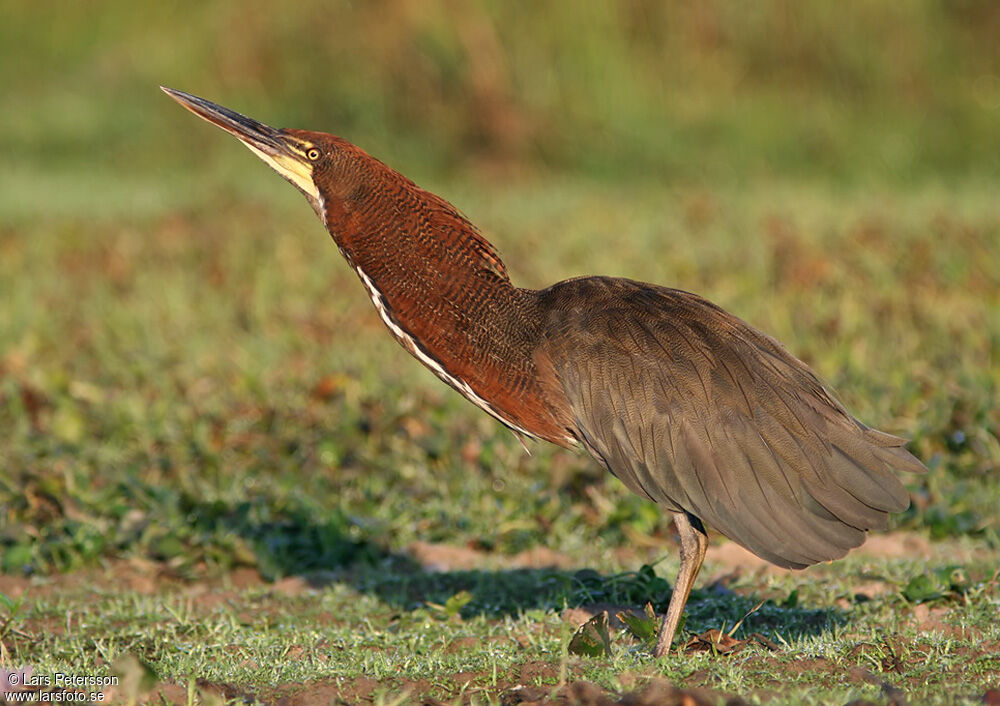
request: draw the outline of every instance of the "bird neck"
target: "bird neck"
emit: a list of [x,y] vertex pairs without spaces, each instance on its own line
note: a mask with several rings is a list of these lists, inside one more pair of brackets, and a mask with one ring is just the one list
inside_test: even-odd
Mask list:
[[367,179],[346,198],[325,198],[323,204],[325,224],[343,255],[358,275],[384,323],[402,346],[462,395],[516,431],[566,445],[569,441],[554,398],[562,394],[539,369],[538,352],[540,329],[535,293],[514,287],[496,250],[454,207],[378,162],[383,172],[378,179]]

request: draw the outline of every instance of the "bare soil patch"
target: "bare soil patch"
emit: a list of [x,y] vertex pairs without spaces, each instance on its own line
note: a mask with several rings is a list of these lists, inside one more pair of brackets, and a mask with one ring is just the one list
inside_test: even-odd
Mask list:
[[567,555],[539,546],[511,555],[506,555],[488,552],[468,546],[421,542],[411,543],[407,548],[409,555],[425,569],[433,571],[448,571],[481,569],[494,567],[499,564],[509,568],[570,568],[577,563]]

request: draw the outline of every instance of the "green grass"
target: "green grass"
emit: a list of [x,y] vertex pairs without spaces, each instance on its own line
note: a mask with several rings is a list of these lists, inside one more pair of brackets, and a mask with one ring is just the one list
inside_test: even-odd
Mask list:
[[[4,641],[8,664],[31,664],[37,672],[105,673],[126,654],[150,664],[155,680],[178,689],[275,699],[298,683],[386,699],[403,684],[417,696],[494,698],[514,685],[587,679],[617,691],[640,687],[649,676],[783,704],[877,697],[883,679],[919,702],[955,703],[996,686],[998,523],[998,339],[1000,335],[1000,216],[990,183],[864,193],[827,187],[772,184],[755,189],[621,188],[566,178],[516,189],[480,182],[438,187],[490,233],[519,284],[533,286],[589,271],[623,275],[697,290],[781,339],[818,369],[862,420],[913,438],[912,448],[932,468],[928,476],[907,479],[916,503],[895,525],[936,541],[931,559],[856,556],[803,574],[773,576],[751,572],[723,579],[724,593],[696,592],[689,606],[688,633],[730,628],[761,599],[770,600],[736,634],[760,632],[782,646],[776,654],[756,647],[728,656],[686,654],[658,663],[627,633],[614,634],[610,657],[586,658],[566,654],[571,631],[562,610],[601,602],[629,606],[666,598],[664,582],[629,573],[657,560],[657,576],[671,582],[678,563],[669,524],[584,456],[537,445],[528,456],[512,436],[440,384],[387,337],[354,277],[303,203],[280,195],[258,203],[233,194],[217,212],[185,205],[159,215],[88,220],[54,215],[7,228],[1,244],[0,287],[8,303],[0,313],[0,424],[7,433],[0,460],[0,561],[27,598]],[[476,571],[429,572],[412,560],[417,541],[458,547],[482,564]],[[566,570],[518,569],[523,553],[541,547],[557,552]],[[248,570],[279,583],[226,588],[229,577]],[[925,571],[960,566],[966,579],[953,586]],[[907,597],[929,599],[933,620],[917,612]],[[699,585],[732,569],[708,563]],[[874,580],[883,586],[866,600],[854,600]],[[304,575],[316,589],[281,580]]]
[[[586,679],[621,694],[654,677],[760,702],[797,704],[886,699],[899,688],[912,703],[972,703],[997,682],[1000,539],[1000,63],[1000,4],[986,0],[819,4],[772,2],[549,4],[482,1],[433,3],[299,3],[278,13],[261,1],[150,6],[103,0],[52,9],[8,2],[0,30],[0,131],[5,135],[0,195],[0,667],[122,675],[119,700],[156,684],[170,703],[295,699],[327,703],[340,691],[351,700],[512,700],[517,683],[548,691]],[[931,473],[907,479],[914,506],[894,519],[889,548],[787,576],[737,566],[715,547],[691,601],[684,636],[732,627],[760,602],[735,636],[759,632],[781,648],[750,647],[730,655],[687,652],[656,663],[638,638],[612,630],[610,654],[588,659],[567,651],[582,606],[660,604],[677,568],[677,543],[655,506],[632,495],[583,455],[519,442],[414,362],[390,339],[358,283],[300,197],[224,135],[186,114],[155,88],[161,83],[206,96],[270,123],[336,131],[453,201],[496,243],[517,283],[532,288],[590,272],[625,276],[697,291],[773,335],[816,368],[862,421],[907,437]]]
[[[652,676],[772,703],[844,703],[853,698],[878,698],[881,680],[903,690],[915,703],[965,703],[995,684],[1000,633],[995,621],[1000,589],[981,572],[995,567],[996,554],[968,563],[973,578],[966,594],[933,602],[934,625],[922,625],[912,606],[892,589],[868,599],[852,599],[855,589],[876,574],[891,587],[924,568],[923,562],[849,559],[834,567],[762,581],[759,577],[736,581],[734,595],[720,596],[702,590],[691,597],[687,629],[729,628],[765,596],[771,600],[745,620],[736,637],[762,631],[780,644],[775,653],[756,646],[733,655],[683,654],[654,662],[646,647],[624,632],[613,631],[610,655],[593,658],[576,657],[566,652],[572,630],[559,616],[564,607],[605,599],[635,598],[619,591],[637,580],[634,576],[548,570],[426,573],[409,566],[385,563],[344,574],[311,577],[315,587],[299,581],[239,588],[222,579],[209,584],[157,581],[154,592],[123,587],[122,581],[144,572],[121,564],[106,572],[88,572],[86,582],[36,580],[32,588],[42,596],[19,618],[23,631],[7,642],[18,663],[32,663],[36,673],[125,674],[130,658],[150,666],[156,681],[184,685],[197,679],[198,691],[218,690],[232,698],[256,698],[269,703],[279,696],[333,685],[351,700],[385,691],[450,700],[464,692],[489,701],[517,684],[553,690],[563,681],[588,680],[615,691],[635,688]],[[465,589],[475,597],[460,613],[429,606]],[[838,596],[845,607],[806,608],[800,606],[827,606]]]
[[[289,209],[290,225],[278,222],[284,211],[246,204],[248,212],[188,213],[143,222],[103,224],[56,220],[13,231],[6,241],[0,283],[10,300],[0,324],[4,342],[1,421],[9,433],[5,454],[6,569],[63,570],[121,549],[227,567],[248,557],[287,556],[283,524],[307,525],[306,555],[339,537],[396,548],[414,539],[468,541],[512,551],[539,543],[574,550],[621,537],[624,524],[652,531],[656,514],[580,457],[540,446],[528,457],[510,435],[473,411],[398,350],[372,313],[353,276],[306,209]],[[919,502],[901,523],[942,536],[973,533],[996,544],[997,380],[997,214],[991,191],[872,197],[773,190],[770,205],[752,194],[688,194],[671,191],[619,192],[567,184],[553,187],[545,202],[528,192],[454,196],[493,233],[517,279],[529,286],[593,270],[668,283],[703,293],[784,341],[822,373],[863,420],[913,438],[914,449],[936,472],[912,481]],[[585,486],[596,482],[615,509],[591,518]],[[594,242],[607,243],[615,258],[597,252]],[[320,566],[330,562],[325,549],[315,556]]]

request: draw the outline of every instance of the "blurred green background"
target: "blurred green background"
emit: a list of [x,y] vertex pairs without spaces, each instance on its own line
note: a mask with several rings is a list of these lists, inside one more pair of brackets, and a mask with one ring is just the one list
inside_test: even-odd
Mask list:
[[970,534],[998,544],[1000,393],[1000,4],[987,0],[808,3],[793,1],[555,3],[459,0],[271,3],[1,1],[0,18],[0,541],[4,571],[66,569],[106,555],[139,554],[190,567],[250,563],[271,576],[349,560],[355,549],[396,551],[415,539],[464,543],[511,552],[542,544],[604,569],[610,561],[602,547],[634,545],[628,532],[665,532],[656,512],[585,458],[543,447],[527,458],[511,435],[445,388],[395,345],[303,199],[228,136],[189,115],[156,89],[161,84],[195,93],[272,124],[337,132],[455,203],[495,241],[518,285],[538,287],[585,272],[627,276],[698,291],[779,338],[829,380],[862,420],[907,437],[934,473],[909,480],[916,504],[898,522],[942,536]]
[[769,177],[822,179],[848,183],[949,181],[1000,177],[1000,6],[988,0],[905,0],[901,2],[800,3],[793,0],[665,3],[649,0],[592,3],[480,2],[469,0],[306,1],[279,9],[271,2],[182,2],[145,5],[117,1],[29,3],[5,0],[0,35],[0,123],[5,164],[0,177],[0,212],[5,218],[55,212],[144,211],[163,207],[165,200],[204,198],[203,183],[265,179],[225,142],[175,109],[154,89],[159,83],[202,95],[279,126],[321,129],[345,136],[419,180],[466,173],[472,168],[510,167],[572,173],[611,179],[715,184]]

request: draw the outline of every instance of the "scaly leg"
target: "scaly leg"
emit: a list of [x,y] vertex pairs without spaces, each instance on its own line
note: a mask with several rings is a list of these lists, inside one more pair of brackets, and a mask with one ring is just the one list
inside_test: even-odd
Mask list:
[[663,619],[657,638],[657,643],[653,653],[657,658],[668,654],[687,600],[695,579],[701,567],[707,550],[708,542],[703,525],[699,519],[684,512],[672,513],[674,524],[678,531],[681,543],[680,554],[681,563],[677,578],[673,588],[667,612]]

